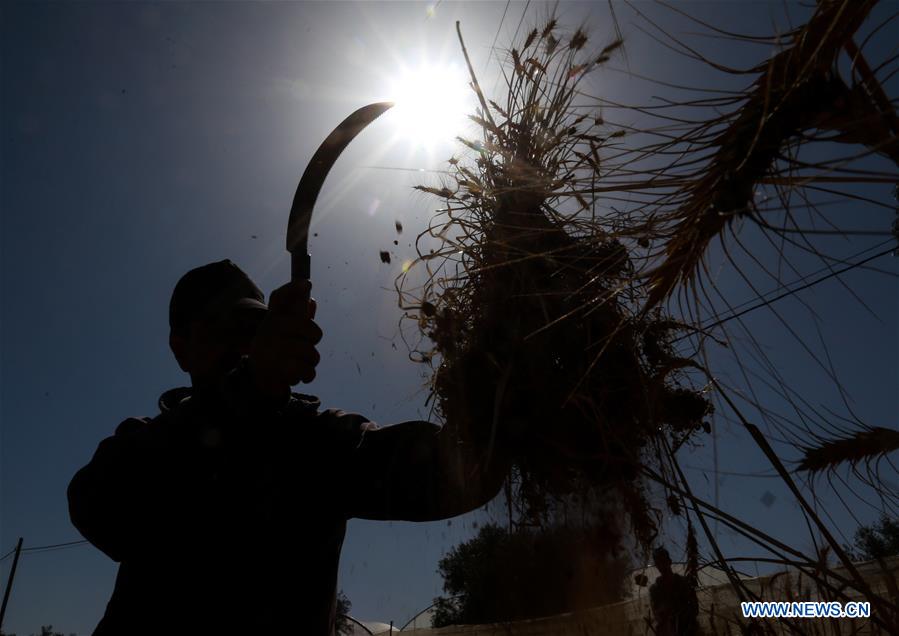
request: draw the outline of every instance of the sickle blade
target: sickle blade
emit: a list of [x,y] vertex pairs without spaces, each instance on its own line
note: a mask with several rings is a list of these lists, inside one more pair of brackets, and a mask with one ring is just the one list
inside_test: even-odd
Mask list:
[[310,259],[307,247],[309,229],[314,205],[321,188],[331,168],[343,150],[364,128],[387,110],[393,106],[393,102],[379,102],[358,109],[333,130],[316,151],[301,178],[294,197],[288,223],[287,238],[287,249],[291,254],[291,281],[310,279]]

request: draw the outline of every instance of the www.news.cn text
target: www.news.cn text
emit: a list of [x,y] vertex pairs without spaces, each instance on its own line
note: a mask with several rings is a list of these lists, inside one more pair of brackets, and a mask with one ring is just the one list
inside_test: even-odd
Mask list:
[[769,601],[767,602],[741,602],[741,609],[744,618],[870,618],[870,602],[848,602],[844,604],[839,602],[779,602]]

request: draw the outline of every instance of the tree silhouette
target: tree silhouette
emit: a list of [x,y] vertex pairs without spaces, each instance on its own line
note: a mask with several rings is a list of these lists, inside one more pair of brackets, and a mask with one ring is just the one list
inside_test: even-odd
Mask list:
[[854,548],[851,552],[856,560],[877,560],[899,554],[899,518],[889,518],[884,516],[876,523],[866,526],[859,527],[854,536]]
[[474,538],[455,547],[439,562],[438,570],[444,580],[444,590],[448,596],[435,598],[434,628],[454,624],[477,624],[542,617],[597,606],[620,600],[622,594],[621,583],[628,563],[609,547],[615,545],[601,528],[554,527],[547,529],[521,529],[511,534],[505,529],[493,524],[482,527]]
[[352,605],[350,601],[346,596],[342,589],[337,593],[336,628],[338,634],[348,634],[352,632],[352,623],[348,618]]

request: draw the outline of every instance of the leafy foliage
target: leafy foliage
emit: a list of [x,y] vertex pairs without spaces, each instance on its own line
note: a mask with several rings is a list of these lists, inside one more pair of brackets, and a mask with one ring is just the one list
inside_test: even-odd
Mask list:
[[492,523],[482,527],[474,538],[455,547],[439,563],[439,572],[443,578],[446,596],[435,599],[434,627],[456,624],[479,624],[542,617],[614,602],[622,597],[621,583],[628,564],[624,559],[608,550],[616,541],[605,536],[602,529],[559,527],[546,530],[525,530],[512,533]]
[[352,623],[348,617],[350,613],[352,605],[350,601],[341,589],[337,594],[336,621],[336,629],[338,634],[348,634],[352,632]]
[[858,560],[868,560],[881,559],[892,556],[899,555],[899,518],[890,518],[883,516],[878,522],[868,526],[862,526],[855,532],[853,557]]

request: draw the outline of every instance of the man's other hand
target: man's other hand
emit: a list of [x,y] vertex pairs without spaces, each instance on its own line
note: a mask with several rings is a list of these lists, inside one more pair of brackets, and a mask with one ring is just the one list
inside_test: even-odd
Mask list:
[[310,297],[311,285],[310,281],[297,281],[286,284],[271,293],[269,301],[269,311],[258,329],[250,347],[249,364],[256,386],[263,394],[274,397],[282,397],[289,392],[290,387],[302,382],[309,383],[316,377],[315,369],[321,359],[316,346],[323,336],[322,331],[314,321],[317,303]]

